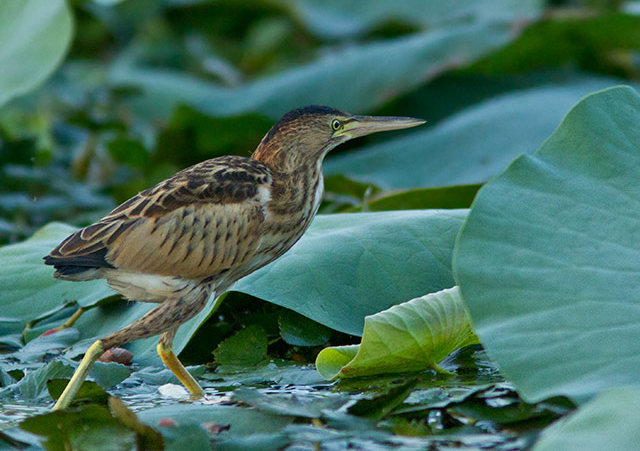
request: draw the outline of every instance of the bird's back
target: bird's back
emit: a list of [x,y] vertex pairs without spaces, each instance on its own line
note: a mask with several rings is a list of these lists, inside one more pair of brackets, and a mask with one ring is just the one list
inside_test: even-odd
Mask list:
[[115,272],[196,280],[214,277],[242,266],[252,259],[258,250],[261,233],[266,218],[272,180],[269,169],[257,160],[236,156],[228,156],[208,160],[186,169],[131,198],[99,221],[74,233],[66,239],[45,258],[45,263],[56,267],[55,277],[70,280],[84,280],[113,276]]

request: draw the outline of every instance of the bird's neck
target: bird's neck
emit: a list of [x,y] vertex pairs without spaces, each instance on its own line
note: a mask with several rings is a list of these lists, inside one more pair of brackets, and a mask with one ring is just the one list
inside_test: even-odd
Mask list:
[[263,140],[251,157],[268,167],[272,175],[271,200],[269,206],[270,214],[286,216],[296,221],[309,222],[317,212],[323,193],[322,158],[306,158],[310,152],[304,154],[295,150],[273,145],[273,141],[266,142]]
[[251,156],[252,158],[259,161],[267,166],[271,171],[281,173],[292,173],[296,171],[301,167],[305,165],[301,158],[300,152],[296,152],[293,148],[294,142],[287,142],[288,146],[276,143],[272,140],[267,140],[266,136]]

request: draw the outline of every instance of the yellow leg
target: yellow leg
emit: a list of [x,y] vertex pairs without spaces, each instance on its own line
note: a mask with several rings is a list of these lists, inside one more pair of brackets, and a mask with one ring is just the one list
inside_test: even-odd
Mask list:
[[103,353],[103,344],[101,340],[98,340],[88,349],[84,357],[61,395],[54,406],[52,410],[59,410],[67,408],[78,392],[84,380],[90,371],[92,366],[95,362]]
[[77,309],[77,310],[63,325],[59,326],[59,330],[72,327],[75,323],[86,310],[85,308],[81,307]]
[[[173,373],[191,394],[192,399],[196,399],[204,397],[205,393],[198,383],[186,369],[173,352],[171,342],[174,334],[170,334],[170,339],[167,340],[168,334],[163,334],[161,339],[157,346],[157,352],[163,362]],[[165,342],[169,340],[169,344]]]

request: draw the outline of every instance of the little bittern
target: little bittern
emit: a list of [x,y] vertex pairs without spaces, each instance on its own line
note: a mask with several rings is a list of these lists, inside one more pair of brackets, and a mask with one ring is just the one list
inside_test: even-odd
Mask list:
[[325,106],[308,106],[286,113],[266,134],[251,157],[227,156],[211,159],[188,168],[129,199],[99,221],[72,234],[45,257],[45,263],[55,267],[55,278],[73,281],[83,281],[102,278],[114,289],[130,300],[157,303],[156,307],[130,325],[97,341],[90,347],[54,408],[63,409],[69,405],[93,364],[104,351],[134,340],[162,334],[157,349],[162,360],[194,397],[203,396],[203,390],[172,352],[172,342],[178,327],[198,313],[212,295],[219,296],[239,279],[275,260],[287,251],[305,232],[317,211],[323,194],[322,162],[327,152],[347,140],[376,132],[406,128],[423,124],[423,120],[413,118],[356,116]]

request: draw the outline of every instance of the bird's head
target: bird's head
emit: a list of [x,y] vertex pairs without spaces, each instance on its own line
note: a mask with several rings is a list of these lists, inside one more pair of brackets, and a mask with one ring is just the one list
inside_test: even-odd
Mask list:
[[276,122],[262,140],[253,155],[254,158],[270,166],[283,171],[294,170],[299,167],[319,163],[331,149],[351,139],[382,131],[394,130],[412,127],[423,124],[425,120],[405,117],[396,117],[356,116],[330,107],[313,105],[296,109],[289,112]]

